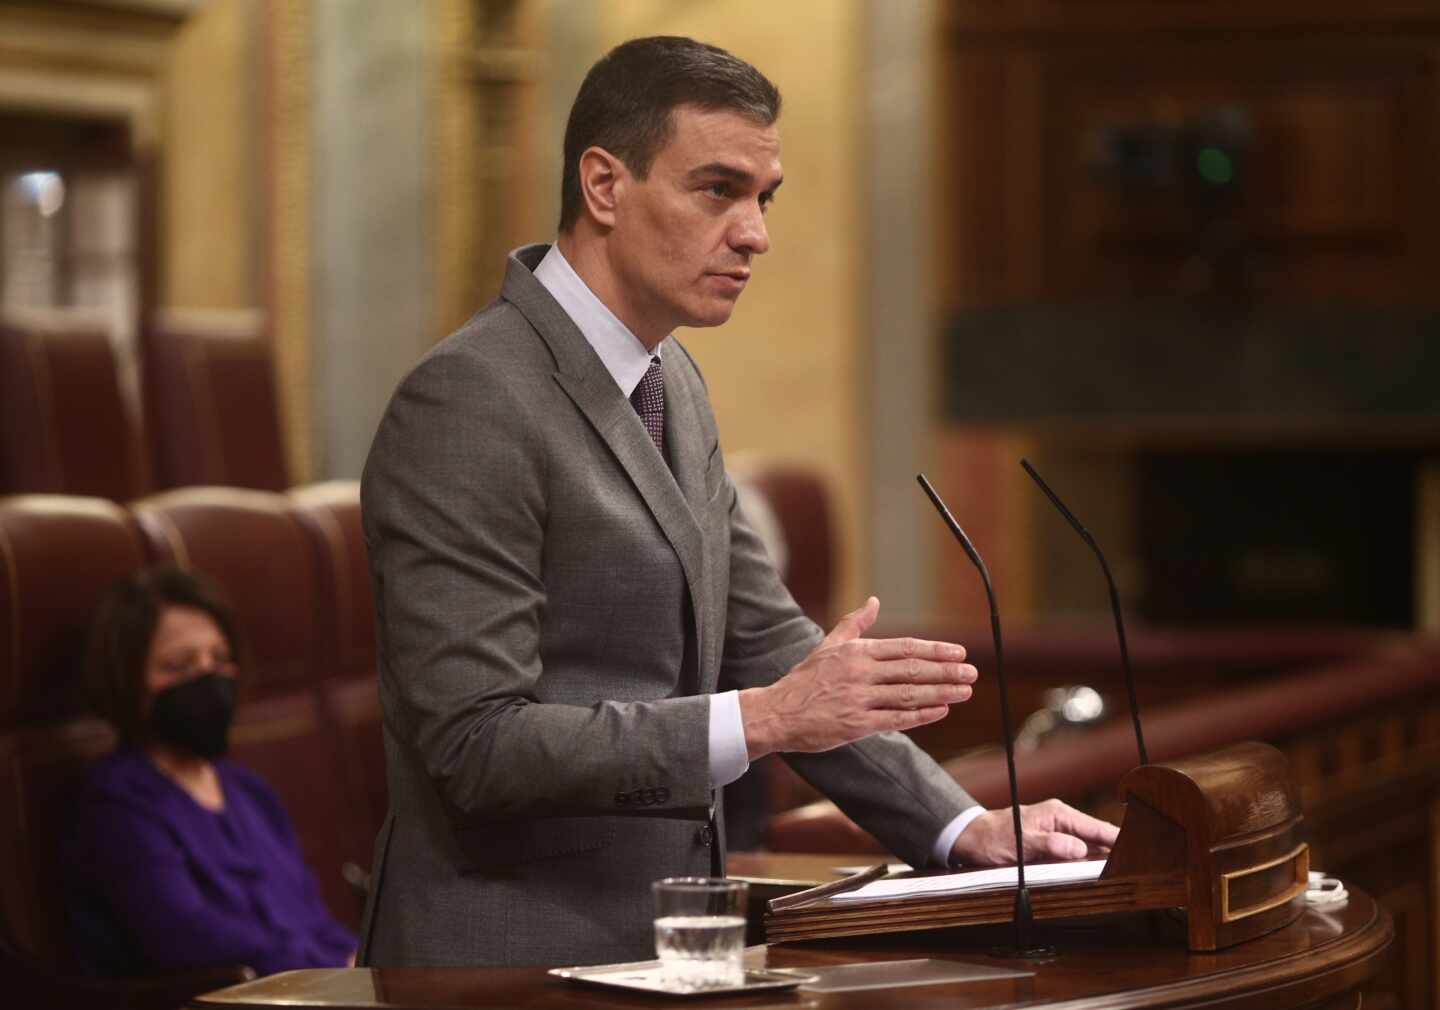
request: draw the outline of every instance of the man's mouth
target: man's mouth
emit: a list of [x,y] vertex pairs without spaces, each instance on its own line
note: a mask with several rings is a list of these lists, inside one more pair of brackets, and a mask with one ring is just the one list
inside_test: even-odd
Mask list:
[[747,269],[736,269],[734,270],[720,271],[712,272],[711,276],[729,281],[742,286],[747,283],[751,272]]

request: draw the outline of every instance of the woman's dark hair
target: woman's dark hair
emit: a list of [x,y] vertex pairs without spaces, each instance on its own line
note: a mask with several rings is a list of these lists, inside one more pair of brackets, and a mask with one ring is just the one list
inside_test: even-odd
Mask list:
[[135,572],[112,585],[98,605],[90,630],[86,668],[92,709],[115,726],[123,743],[136,744],[144,741],[145,666],[162,612],[170,606],[192,607],[212,616],[227,641],[237,662],[242,660],[243,644],[231,609],[218,588],[206,577],[166,564]]
[[646,179],[654,158],[673,134],[673,109],[682,106],[734,112],[769,127],[780,115],[781,97],[775,85],[751,65],[720,48],[683,37],[657,36],[631,40],[611,50],[591,68],[581,85],[569,115],[564,140],[560,232],[570,232],[579,218],[584,203],[579,180],[579,158],[586,149],[596,145],[620,159],[637,178]]

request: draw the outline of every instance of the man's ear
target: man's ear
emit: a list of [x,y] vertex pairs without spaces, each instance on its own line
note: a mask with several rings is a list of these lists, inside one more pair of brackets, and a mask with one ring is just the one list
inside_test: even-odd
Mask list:
[[582,153],[579,160],[578,173],[581,192],[589,214],[596,223],[607,228],[614,226],[618,201],[623,191],[628,174],[622,162],[603,148],[592,146]]

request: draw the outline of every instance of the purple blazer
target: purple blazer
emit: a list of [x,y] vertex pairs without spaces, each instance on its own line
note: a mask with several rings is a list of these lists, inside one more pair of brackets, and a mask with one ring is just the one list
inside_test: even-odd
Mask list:
[[96,765],[80,789],[62,845],[68,939],[78,969],[90,975],[117,976],[226,964],[245,964],[264,975],[291,968],[344,966],[358,939],[330,914],[300,853],[294,830],[277,796],[255,773],[223,759],[215,762],[227,805],[218,813],[203,808],[136,749],[122,748]]

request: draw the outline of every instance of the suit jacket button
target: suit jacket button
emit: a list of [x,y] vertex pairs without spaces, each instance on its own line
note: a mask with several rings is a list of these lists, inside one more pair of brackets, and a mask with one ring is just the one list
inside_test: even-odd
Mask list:
[[696,840],[698,844],[708,846],[712,844],[714,839],[714,832],[710,825],[707,824],[698,829],[696,833]]

